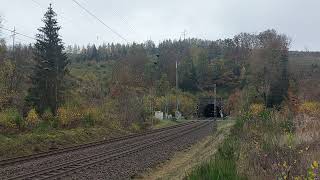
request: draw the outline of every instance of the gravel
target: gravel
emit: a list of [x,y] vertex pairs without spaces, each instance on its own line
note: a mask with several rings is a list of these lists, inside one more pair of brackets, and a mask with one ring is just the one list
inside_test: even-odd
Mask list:
[[100,164],[95,166],[94,168],[86,169],[77,172],[62,179],[126,179],[131,179],[144,171],[154,167],[160,163],[170,159],[174,154],[175,152],[184,150],[186,149],[199,140],[209,135],[212,131],[212,126],[209,125],[191,133],[175,139],[169,142],[159,145],[155,146],[151,148],[140,151],[140,152],[129,155],[117,160]]
[[[76,174],[63,178],[64,179],[129,179],[137,174],[166,160],[172,156],[174,152],[182,150],[194,143],[201,138],[207,135],[211,131],[211,127],[208,126],[201,129],[169,142],[146,149],[134,154],[125,156],[125,157],[109,162],[102,163],[86,169],[79,170]],[[12,166],[5,167],[0,170],[0,179],[4,179],[48,167],[56,165],[70,160],[74,160],[98,153],[105,152],[130,144],[144,141],[149,138],[159,138],[162,136],[163,132],[156,133],[119,142],[115,142],[110,144],[97,146],[66,153],[60,154],[38,159]],[[172,130],[168,132],[174,133],[176,131]]]

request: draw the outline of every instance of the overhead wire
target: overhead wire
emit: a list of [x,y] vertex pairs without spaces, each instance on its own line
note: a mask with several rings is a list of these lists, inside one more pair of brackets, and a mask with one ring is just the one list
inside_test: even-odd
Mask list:
[[16,34],[30,39],[37,40],[36,38],[23,34],[16,31],[11,30],[0,26],[0,28],[5,30]]
[[135,33],[136,34],[137,34],[137,30],[136,32],[135,30],[131,24],[129,23],[128,22],[125,18],[120,16],[118,11],[116,9],[112,10],[116,13],[116,16],[117,14],[119,18],[120,17],[124,24],[127,24],[131,31]]
[[[123,23],[128,25],[129,29],[133,32],[137,34],[137,30],[136,32],[135,29],[132,25],[132,24],[129,23],[127,19],[120,15],[118,14],[120,14],[118,10],[116,9],[111,9],[122,21]],[[85,1],[87,0],[83,0]]]
[[[109,26],[102,20],[86,8],[76,0],[72,0],[72,1],[85,11],[94,18],[107,28],[109,30],[119,37],[120,38],[126,42],[129,43],[129,41],[119,33],[115,30]],[[37,39],[32,37],[16,31],[14,32],[18,35],[23,36],[30,39],[36,40]],[[14,31],[0,26],[0,28],[13,33]],[[32,0],[36,5],[37,3],[37,6],[41,7],[41,6],[37,1],[33,0]],[[133,26],[130,26],[131,30],[133,30],[134,31],[132,27]],[[124,18],[123,21],[124,22],[125,22]]]
[[41,8],[41,4],[38,2],[34,0],[30,0],[32,1],[36,4]]
[[85,11],[94,18],[98,21],[108,29],[120,38],[126,42],[128,43],[130,42],[119,33],[115,30],[109,26],[102,20],[86,8],[82,5],[76,0],[72,0],[72,1]]

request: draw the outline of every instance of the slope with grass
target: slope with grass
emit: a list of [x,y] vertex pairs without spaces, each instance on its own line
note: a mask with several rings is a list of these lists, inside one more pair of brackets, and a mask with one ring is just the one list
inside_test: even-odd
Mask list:
[[188,174],[192,171],[192,169],[196,167],[202,163],[206,163],[212,157],[217,153],[219,145],[221,144],[228,135],[232,126],[234,125],[234,120],[226,120],[217,122],[216,127],[217,125],[217,130],[207,137],[201,141],[195,144],[188,149],[182,152],[177,152],[173,158],[161,164],[147,172],[135,178],[138,179],[144,179],[148,180],[157,179],[182,179]]

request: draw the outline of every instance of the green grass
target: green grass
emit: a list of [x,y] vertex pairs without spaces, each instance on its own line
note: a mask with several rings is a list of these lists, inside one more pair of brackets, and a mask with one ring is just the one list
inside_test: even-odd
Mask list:
[[179,123],[180,122],[169,120],[160,120],[153,128],[153,129],[157,129],[166,127],[175,125]]
[[14,135],[0,135],[0,159],[4,159],[17,156],[27,155],[43,151],[49,151],[47,150],[58,148],[70,146],[101,140],[105,138],[115,137],[126,133],[119,130],[111,130],[107,128],[101,128],[93,127],[91,128],[78,128],[66,130],[60,130],[54,129],[45,131],[42,129],[35,130],[31,132],[18,134]]
[[233,161],[224,159],[220,159],[216,158],[218,159],[211,160],[207,163],[200,166],[194,171],[192,173],[187,179],[192,180],[199,180],[197,179],[206,180],[211,180],[226,179],[231,180],[235,179],[239,179],[241,178],[237,178],[237,174],[235,170],[235,164]]
[[241,120],[237,120],[236,124],[234,126],[231,131],[231,133],[224,141],[220,146],[217,153],[207,162],[203,163],[197,167],[188,175],[186,179],[191,180],[199,180],[197,179],[206,180],[237,180],[248,179],[242,176],[237,173],[237,166],[236,164],[238,159],[240,140],[237,135],[242,129],[242,124]]
[[221,146],[216,154],[212,159],[205,163],[200,165],[194,170],[192,172],[187,178],[187,179],[192,180],[196,180],[200,179],[205,180],[216,180],[223,179],[234,180],[247,179],[244,177],[239,176],[237,172],[236,163],[237,159],[236,154],[237,147],[239,146],[237,140],[233,138],[229,137],[224,142]]

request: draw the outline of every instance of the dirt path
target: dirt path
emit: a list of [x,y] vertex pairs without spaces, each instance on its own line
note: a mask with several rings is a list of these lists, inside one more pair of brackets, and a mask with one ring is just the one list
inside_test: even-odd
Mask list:
[[201,163],[206,161],[210,159],[214,155],[217,150],[218,146],[223,140],[229,132],[230,128],[234,125],[234,121],[221,121],[217,123],[218,127],[216,132],[197,143],[184,152],[180,152],[176,153],[174,157],[168,161],[145,173],[135,178],[138,179],[152,180],[159,179],[164,179],[164,180],[168,179],[172,180],[173,179],[182,179],[195,167]]

